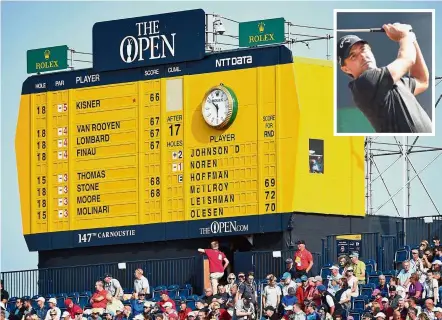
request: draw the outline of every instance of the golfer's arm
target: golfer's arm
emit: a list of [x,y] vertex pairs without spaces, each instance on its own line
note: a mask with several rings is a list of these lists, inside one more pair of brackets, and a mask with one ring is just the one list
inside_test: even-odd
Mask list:
[[414,93],[415,96],[423,92],[428,89],[429,83],[429,72],[417,40],[414,41],[414,45],[416,53],[416,59],[410,70],[410,76],[416,79],[416,87]]
[[407,35],[399,41],[400,48],[396,60],[389,64],[387,67],[393,80],[393,83],[395,83],[401,79],[405,74],[407,74],[410,69],[416,61],[416,50],[413,43],[414,37],[415,36]]

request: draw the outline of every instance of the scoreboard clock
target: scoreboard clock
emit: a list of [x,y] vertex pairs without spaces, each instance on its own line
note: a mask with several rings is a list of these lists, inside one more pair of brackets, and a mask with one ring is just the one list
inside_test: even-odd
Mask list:
[[221,84],[212,88],[207,92],[204,98],[202,106],[202,114],[205,121],[208,125],[216,129],[223,129],[229,127],[235,120],[238,110],[238,101],[234,92],[231,88],[230,88]]

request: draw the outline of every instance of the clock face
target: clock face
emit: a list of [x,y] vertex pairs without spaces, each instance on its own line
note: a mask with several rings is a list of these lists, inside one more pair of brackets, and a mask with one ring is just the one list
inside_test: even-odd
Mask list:
[[231,124],[233,121],[236,114],[237,107],[236,98],[232,95],[232,91],[227,88],[222,86],[217,87],[213,88],[207,93],[204,101],[202,107],[202,114],[206,123],[215,128],[219,129]]

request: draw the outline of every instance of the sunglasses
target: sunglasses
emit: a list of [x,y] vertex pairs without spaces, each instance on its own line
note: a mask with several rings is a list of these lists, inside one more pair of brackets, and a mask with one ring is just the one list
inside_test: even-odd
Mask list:
[[235,280],[237,278],[228,278],[228,280]]

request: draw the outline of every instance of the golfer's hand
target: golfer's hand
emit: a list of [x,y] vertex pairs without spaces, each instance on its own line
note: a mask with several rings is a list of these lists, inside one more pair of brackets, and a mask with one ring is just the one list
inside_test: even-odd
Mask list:
[[386,24],[382,27],[385,31],[386,35],[392,40],[396,42],[398,42],[403,38],[408,35],[410,31],[412,28],[410,25],[406,24],[394,23],[396,24]]

